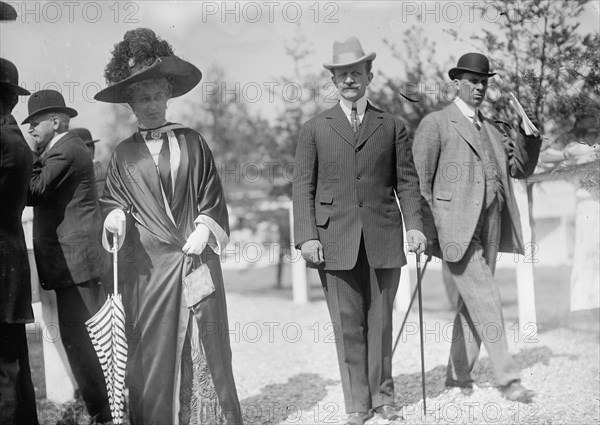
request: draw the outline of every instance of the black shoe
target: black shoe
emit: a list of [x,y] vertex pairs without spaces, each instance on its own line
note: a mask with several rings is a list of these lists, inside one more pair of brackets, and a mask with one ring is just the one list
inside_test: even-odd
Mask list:
[[525,403],[531,403],[534,396],[536,395],[534,391],[530,390],[523,386],[519,380],[515,380],[504,386],[500,386],[499,389],[505,398],[509,400],[514,401]]
[[346,425],[362,425],[371,418],[373,417],[372,413],[370,412],[356,412],[348,414],[346,421]]
[[377,414],[381,416],[381,418],[390,421],[400,420],[404,420],[400,410],[391,405],[382,405],[382,406],[375,408],[374,411]]

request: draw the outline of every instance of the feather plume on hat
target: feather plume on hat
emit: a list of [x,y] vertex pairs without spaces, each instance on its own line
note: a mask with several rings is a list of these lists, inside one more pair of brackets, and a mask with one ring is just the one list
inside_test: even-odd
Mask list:
[[112,53],[113,56],[105,69],[104,76],[108,84],[115,84],[129,77],[133,74],[151,66],[157,59],[174,55],[173,47],[166,41],[159,38],[154,31],[148,28],[137,28],[126,32],[123,41],[116,44]]
[[104,74],[108,87],[100,92],[95,96],[96,100],[113,103],[123,103],[128,102],[128,89],[132,83],[148,79],[164,77],[173,85],[173,93],[171,97],[181,96],[189,91],[199,83],[202,77],[201,71],[190,63],[181,59],[175,55],[172,46],[166,41],[157,36],[154,31],[148,28],[137,28],[126,32],[122,41],[115,44],[111,59],[105,68]]

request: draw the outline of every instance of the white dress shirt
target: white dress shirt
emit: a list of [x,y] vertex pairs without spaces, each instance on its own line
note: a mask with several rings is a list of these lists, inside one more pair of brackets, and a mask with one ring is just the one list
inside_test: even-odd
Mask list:
[[[367,100],[366,96],[364,96],[356,101],[357,113],[357,118],[360,126],[361,122],[362,123],[367,105]],[[351,117],[352,106],[353,102],[347,100],[341,97],[340,101],[340,105],[342,109],[347,117],[350,124],[352,124]]]
[[[460,97],[456,97],[453,101],[466,118],[471,122],[475,123],[476,121],[481,127],[481,121],[478,109],[471,106],[464,102]],[[476,117],[476,119],[473,118]]]

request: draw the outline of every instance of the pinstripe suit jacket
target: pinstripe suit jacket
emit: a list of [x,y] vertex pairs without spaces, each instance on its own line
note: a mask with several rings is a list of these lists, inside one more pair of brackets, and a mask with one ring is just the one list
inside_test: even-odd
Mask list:
[[[337,105],[309,120],[302,128],[296,151],[296,161],[299,173],[293,184],[294,231],[296,247],[311,239],[319,239],[324,247],[325,263],[319,267],[328,270],[351,270],[356,263],[362,234],[370,267],[377,268],[398,268],[406,263],[403,247],[402,215],[406,223],[406,230],[415,229],[422,230],[418,176],[414,166],[410,144],[404,124],[397,118],[368,104],[360,129],[358,137],[353,132],[349,122],[341,107]],[[402,211],[401,216],[397,197]]]
[[524,178],[532,174],[538,159],[542,139],[520,135],[513,141],[495,121],[483,116],[482,130],[487,132],[494,151],[497,163],[486,163],[482,143],[473,125],[453,103],[443,109],[429,114],[422,120],[416,132],[413,147],[414,160],[419,174],[423,201],[425,233],[429,241],[438,240],[441,251],[435,254],[451,262],[460,261],[471,241],[485,201],[485,188],[484,169],[495,166],[500,174],[505,193],[505,204],[502,211],[500,251],[523,253],[523,246],[519,213],[509,177]]

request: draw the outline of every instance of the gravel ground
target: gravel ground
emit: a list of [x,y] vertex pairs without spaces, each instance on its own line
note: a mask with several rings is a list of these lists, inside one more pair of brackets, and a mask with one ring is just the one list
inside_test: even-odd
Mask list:
[[[411,314],[393,361],[393,373],[396,389],[396,403],[403,408],[405,419],[395,423],[460,424],[504,424],[508,423],[545,424],[600,424],[600,341],[597,322],[590,325],[589,320],[598,321],[597,315],[588,316],[581,327],[558,325],[562,320],[560,298],[553,309],[545,305],[541,310],[545,315],[537,335],[517,332],[512,320],[516,317],[516,297],[512,289],[502,289],[510,348],[522,370],[523,383],[538,393],[532,405],[505,401],[494,387],[490,364],[484,349],[475,371],[476,389],[468,398],[457,391],[446,391],[443,385],[450,342],[452,314],[447,305],[437,271],[431,270],[424,281],[424,297],[426,329],[425,350],[427,410],[423,412],[417,315]],[[292,303],[290,289],[274,290],[271,283],[273,270],[269,269],[224,272],[228,291],[228,307],[236,384],[247,424],[341,424],[344,418],[344,404],[329,316],[320,288],[314,287],[312,303],[299,305]],[[54,424],[63,416],[61,424],[86,423],[80,403],[57,406],[40,399],[42,424]],[[537,297],[538,303],[561,297],[561,292],[548,285]],[[34,346],[31,353],[35,380],[39,381],[40,359]],[[374,416],[367,424],[387,424],[385,420]],[[399,327],[402,318],[399,313],[394,321],[394,334]],[[35,382],[37,393],[43,393],[43,383]],[[79,419],[65,420],[65,411]],[[555,278],[561,274],[548,273]]]
[[[494,386],[491,368],[484,349],[475,371],[476,389],[468,398],[457,391],[446,391],[443,385],[450,343],[453,314],[446,306],[443,289],[432,285],[424,290],[426,332],[425,350],[427,411],[423,414],[417,313],[411,314],[393,361],[393,373],[396,390],[396,401],[403,409],[405,420],[397,423],[456,424],[507,423],[548,424],[600,424],[600,340],[597,326],[585,322],[580,330],[557,325],[557,313],[563,307],[556,301],[553,316],[546,314],[539,333],[519,332],[514,322],[517,297],[511,289],[503,290],[507,334],[511,350],[522,370],[523,383],[538,392],[533,404],[510,402],[502,398]],[[314,288],[314,301],[307,305],[293,305],[288,294],[266,290],[262,296],[248,298],[256,292],[235,287],[228,297],[235,375],[242,406],[248,424],[343,424],[344,406],[341,385],[327,309],[319,288]],[[403,315],[399,314],[394,319],[394,335],[401,324]],[[375,416],[368,424],[384,424],[389,422]],[[428,283],[439,281],[439,275],[431,270]],[[498,274],[501,280],[509,280],[514,275],[510,272]],[[537,298],[548,303],[550,293]],[[597,321],[597,315],[588,315],[584,319]],[[229,275],[229,283],[241,276]],[[554,291],[556,296],[561,296],[560,291]],[[545,289],[552,291],[551,285]]]

